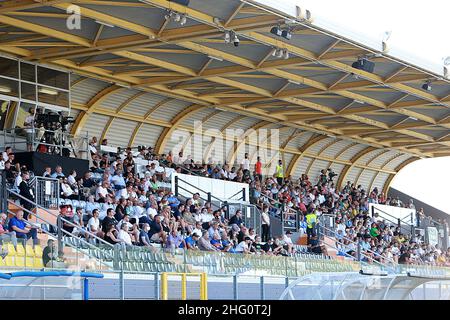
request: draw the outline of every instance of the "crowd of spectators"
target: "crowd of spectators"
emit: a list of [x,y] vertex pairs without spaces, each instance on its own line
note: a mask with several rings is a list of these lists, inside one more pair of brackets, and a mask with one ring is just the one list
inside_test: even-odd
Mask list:
[[[93,234],[111,244],[146,246],[154,250],[154,243],[160,243],[167,248],[254,254],[291,255],[296,251],[289,231],[277,237],[271,237],[270,217],[290,213],[287,217],[299,223],[300,230],[307,235],[307,243],[311,252],[326,254],[327,250],[321,241],[317,231],[322,215],[333,218],[332,230],[338,255],[357,256],[360,246],[363,259],[385,263],[393,261],[400,263],[422,263],[438,265],[450,265],[450,251],[444,251],[437,246],[426,245],[419,236],[411,236],[390,222],[369,214],[369,203],[375,203],[415,209],[413,202],[403,203],[397,198],[387,197],[376,188],[368,192],[348,181],[340,191],[336,188],[334,180],[336,175],[330,170],[322,170],[317,181],[310,181],[308,176],[304,174],[298,179],[285,175],[283,162],[279,160],[272,175],[263,177],[261,158],[251,165],[248,153],[239,165],[232,166],[216,164],[211,161],[206,164],[196,164],[190,156],[185,157],[182,150],[177,154],[157,155],[152,148],[139,147],[136,153],[130,148],[119,150],[118,154],[102,153],[95,138],[90,141],[91,168],[89,172],[81,173],[58,166],[54,168],[49,167],[37,175],[59,179],[62,199],[78,205],[62,206],[61,215],[64,219],[63,229],[94,242]],[[199,194],[195,194],[189,199],[181,201],[168,189],[162,187],[160,183],[169,182],[171,171],[249,184],[251,201],[261,209],[262,226],[260,234],[245,226],[241,211],[230,216],[226,207],[214,208],[213,204],[201,199]],[[24,184],[30,176],[26,169],[15,163],[12,150],[7,148],[2,156],[7,177],[28,199],[34,195],[27,195]],[[138,170],[138,159],[152,161],[142,170]],[[422,210],[418,210],[418,216],[426,220]],[[170,167],[172,171],[162,170]]]

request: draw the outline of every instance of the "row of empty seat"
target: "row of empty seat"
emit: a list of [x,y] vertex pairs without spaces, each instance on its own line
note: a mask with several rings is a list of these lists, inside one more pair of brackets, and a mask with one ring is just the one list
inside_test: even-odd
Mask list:
[[3,246],[8,252],[7,256],[3,259],[0,258],[0,267],[15,267],[22,268],[39,269],[43,268],[42,253],[42,249],[40,245],[37,245],[34,247],[28,244],[24,246],[18,243],[16,249],[12,243],[8,243]]

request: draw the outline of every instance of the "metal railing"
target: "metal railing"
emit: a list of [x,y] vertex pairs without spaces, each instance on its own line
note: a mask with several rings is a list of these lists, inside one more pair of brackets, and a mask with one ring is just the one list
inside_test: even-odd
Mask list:
[[[278,212],[280,216],[278,217],[275,214],[275,217],[281,220],[282,232],[284,233],[288,230],[295,231],[293,232],[298,232],[300,228],[299,214],[298,211],[286,206],[285,204],[278,201],[264,194],[261,194],[261,197],[268,199],[269,201],[265,203],[269,208],[273,209],[272,211]],[[295,219],[291,219],[292,216]]]
[[399,218],[392,215],[374,206],[372,206],[372,213],[371,211],[372,216],[372,218],[377,211],[382,212],[383,216],[384,217],[379,217],[381,218],[400,228],[400,230],[404,230],[407,234],[413,235],[415,231],[414,230],[414,218],[412,213],[406,217],[411,219],[410,220],[409,222],[404,221],[405,217]]
[[[212,195],[211,192],[208,192],[176,176],[175,177],[175,195],[176,197],[180,196],[179,191],[180,189],[184,191],[193,194],[192,190],[188,190],[182,186],[181,187],[179,182],[181,182],[187,185],[192,188],[200,194],[200,199],[207,202],[211,203],[211,205],[217,207],[215,208],[219,209],[223,206],[222,205],[223,202],[225,206],[226,205],[226,201],[224,201]],[[207,198],[202,197],[201,193],[206,194]],[[213,200],[214,200],[220,204],[218,204],[213,202]]]
[[[29,144],[26,139],[27,134],[26,129],[31,131],[32,150],[37,152],[39,145],[45,146],[47,150],[47,153],[56,154],[63,156],[66,155],[65,149],[71,150],[75,158],[89,159],[89,140],[87,132],[85,136],[74,136],[68,132],[64,132],[60,130],[46,130],[40,131],[40,129],[35,127],[31,128],[21,128],[3,129],[3,136],[5,145],[10,145],[19,150],[28,151],[27,145]],[[42,137],[51,137],[51,143],[42,141]]]
[[[328,246],[342,253],[346,256],[350,257],[356,261],[358,261],[362,263],[366,261],[370,264],[374,264],[382,270],[391,272],[395,273],[395,266],[398,264],[392,259],[382,257],[383,260],[387,261],[387,263],[383,263],[376,260],[372,257],[379,255],[378,253],[373,251],[370,248],[364,251],[370,254],[367,254],[362,251],[360,241],[356,242],[349,238],[342,235],[342,239],[348,241],[348,243],[353,244],[356,250],[356,256],[349,255],[336,245],[336,246],[327,243],[323,241],[324,245]],[[331,241],[332,240],[337,243],[337,232],[322,225],[318,225],[317,228],[318,228],[319,236],[324,240],[324,236],[332,237]]]
[[35,202],[39,205],[47,209],[55,209],[59,208],[60,200],[60,185],[58,179],[51,178],[47,178],[35,176],[28,182],[30,189],[34,190]]

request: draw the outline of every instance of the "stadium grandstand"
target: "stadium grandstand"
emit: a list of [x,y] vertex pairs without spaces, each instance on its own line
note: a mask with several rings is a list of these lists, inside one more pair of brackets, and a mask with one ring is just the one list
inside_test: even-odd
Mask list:
[[0,274],[0,299],[300,299],[450,299],[449,215],[398,191],[390,192],[390,185],[399,170],[419,159],[450,156],[450,83],[446,70],[431,70],[388,51],[382,43],[375,45],[321,25],[310,11],[292,1],[254,0],[78,0],[0,1]]

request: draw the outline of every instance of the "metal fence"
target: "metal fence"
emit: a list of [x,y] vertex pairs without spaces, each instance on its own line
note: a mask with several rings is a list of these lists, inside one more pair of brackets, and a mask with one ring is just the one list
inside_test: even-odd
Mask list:
[[30,188],[34,191],[35,198],[35,202],[39,205],[47,209],[55,209],[59,208],[60,192],[60,185],[58,179],[51,178],[47,178],[36,176],[34,176],[29,183]]
[[[89,138],[87,133],[86,136],[74,136],[68,132],[48,130],[41,131],[37,128],[33,128],[31,131],[31,147],[33,151],[35,151],[41,148],[47,150],[44,152],[66,156],[71,153],[72,153],[74,157],[84,159],[89,159],[90,154],[89,151]],[[3,137],[4,145],[8,145],[13,146],[15,150],[28,151],[28,143],[26,140],[26,134],[24,128],[14,128],[12,129],[7,129],[3,130]]]

